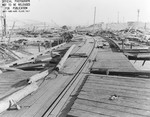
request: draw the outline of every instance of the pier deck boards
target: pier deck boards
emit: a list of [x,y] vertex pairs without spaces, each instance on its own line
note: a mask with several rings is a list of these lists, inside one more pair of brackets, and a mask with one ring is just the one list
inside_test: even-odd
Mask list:
[[[90,74],[85,77],[85,82],[81,88],[80,91],[77,92],[77,96],[75,101],[71,107],[69,113],[68,111],[67,117],[148,117],[150,114],[150,79],[146,78],[130,77],[114,76],[110,75]],[[96,61],[93,64],[93,65],[91,69],[107,69],[113,72],[113,71],[118,72],[137,72],[137,71],[127,58],[122,54],[124,53],[113,52],[109,49],[99,49],[96,57]],[[115,96],[117,97],[113,98],[111,98]]]
[[[93,64],[92,69],[107,69],[112,71],[125,72],[135,72],[137,71],[132,65],[126,57],[121,53],[113,52],[109,49],[95,49],[94,57],[89,59],[90,66],[85,68],[82,72],[82,76],[84,74],[83,79],[85,75],[84,83],[82,87],[79,86],[80,90],[77,95],[73,92],[72,96],[77,97],[69,112],[67,115],[69,117],[77,117],[75,116],[84,117],[148,117],[150,114],[150,79],[133,77],[128,77],[105,75],[101,75],[93,74],[89,73],[89,67]],[[22,108],[18,111],[19,110],[6,111],[1,114],[1,116],[6,117],[41,117],[47,109],[57,96],[70,81],[73,76],[79,69],[86,58],[78,56],[74,57],[70,56],[64,65],[56,79],[56,74],[51,74],[47,77],[50,78],[43,81],[38,82],[39,86],[40,86],[38,90],[25,98],[18,103]],[[84,53],[89,56],[89,53],[92,48],[93,42],[90,38],[85,41],[85,45],[83,44],[80,49],[80,45],[76,46],[76,47],[71,54],[75,53],[79,54]],[[117,96],[113,99],[110,99],[114,96]],[[93,59],[96,58],[96,61]],[[54,75],[54,79],[52,76]]]
[[92,67],[93,69],[100,68],[104,68],[108,69],[112,71],[117,71],[126,72],[130,71],[130,72],[132,71],[133,72],[137,71],[127,58],[125,57],[123,53],[114,52],[110,51],[99,51],[96,57],[96,62],[94,63]]
[[[150,89],[149,85],[150,83],[150,79],[146,79],[131,77],[112,76],[104,75],[89,75],[76,100],[71,108],[70,112],[68,113],[68,117],[78,116],[83,117],[99,117],[97,116],[108,117],[145,117],[150,115]],[[112,95],[116,95],[118,96],[116,99],[112,100],[110,99]]]

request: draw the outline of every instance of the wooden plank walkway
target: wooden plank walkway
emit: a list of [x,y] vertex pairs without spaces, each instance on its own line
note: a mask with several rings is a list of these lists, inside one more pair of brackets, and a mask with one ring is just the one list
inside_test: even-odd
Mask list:
[[[85,76],[85,81],[83,85],[79,91],[74,94],[72,94],[73,98],[76,95],[76,99],[73,104],[70,108],[70,110],[67,115],[67,117],[149,117],[150,115],[150,79],[148,78],[129,77],[115,76],[107,75],[91,74],[87,74],[89,75]],[[108,48],[104,48],[102,49],[98,49],[98,52],[95,60],[96,60],[93,64],[92,69],[108,69],[109,71],[120,72],[127,72],[125,73],[132,72],[137,72],[137,71],[127,58],[122,54],[124,53],[113,52]]]
[[104,68],[110,70],[110,71],[114,71],[129,72],[127,71],[133,72],[137,71],[127,58],[125,56],[123,53],[121,53],[109,51],[103,50],[105,51],[99,51],[96,57],[96,63],[95,61],[92,67],[92,69],[100,68]]
[[[68,113],[68,117],[73,117],[77,116],[82,117],[148,117],[150,114],[150,79],[146,79],[131,77],[112,76],[104,75],[89,75],[76,100],[71,108],[70,112]],[[116,95],[116,98],[111,98]]]

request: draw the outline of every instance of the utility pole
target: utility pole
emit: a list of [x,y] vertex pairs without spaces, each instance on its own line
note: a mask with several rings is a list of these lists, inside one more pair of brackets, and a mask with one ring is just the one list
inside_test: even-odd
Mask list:
[[15,26],[15,22],[14,22],[11,30],[9,34],[8,45],[10,43],[10,39],[14,28]]
[[137,22],[139,22],[139,16],[140,10],[138,8],[137,13]]
[[93,31],[95,31],[95,24],[96,12],[96,7],[94,7],[94,16],[93,27]]
[[117,23],[119,23],[119,11],[117,14]]
[[46,31],[46,23],[44,21],[43,26],[43,31]]
[[1,6],[1,17],[2,31],[2,37],[1,41],[2,41],[4,36],[6,36],[6,14],[5,10],[3,6]]
[[145,21],[145,24],[144,29],[146,30],[147,25]]

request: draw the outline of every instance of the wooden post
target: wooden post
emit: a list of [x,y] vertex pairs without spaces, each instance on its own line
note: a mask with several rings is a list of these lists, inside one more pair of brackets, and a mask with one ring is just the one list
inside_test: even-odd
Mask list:
[[15,25],[15,22],[14,22],[11,30],[9,35],[8,44],[10,43],[10,40],[12,33],[13,30]]
[[132,42],[130,45],[130,49],[132,49]]
[[52,42],[50,40],[49,42],[49,48],[53,47],[52,46]]
[[124,40],[122,40],[122,50],[124,50]]
[[0,74],[3,73],[0,69]]
[[40,52],[41,51],[40,48],[40,42],[38,42],[38,51]]
[[59,46],[59,39],[57,41]]

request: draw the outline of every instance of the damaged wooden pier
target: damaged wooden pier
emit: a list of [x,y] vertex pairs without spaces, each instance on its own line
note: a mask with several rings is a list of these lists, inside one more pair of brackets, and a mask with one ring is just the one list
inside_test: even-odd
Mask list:
[[[150,100],[149,96],[150,82],[149,75],[150,77],[150,72],[140,71],[135,68],[130,62],[126,56],[121,52],[112,52],[107,42],[104,42],[104,39],[98,36],[96,37],[85,36],[85,35],[77,38],[73,40],[73,41],[58,48],[57,51],[69,46],[70,47],[75,44],[76,46],[72,48],[71,53],[67,54],[67,58],[62,67],[57,68],[49,70],[44,78],[39,78],[36,82],[38,86],[38,89],[18,102],[17,102],[5,111],[0,114],[0,116],[5,117],[66,117],[64,116],[71,117],[148,117],[150,114],[150,105],[149,107]],[[4,98],[8,96],[22,88],[21,83],[24,83],[23,87],[33,82],[28,82],[32,76],[37,74],[37,71],[32,72],[16,71],[20,73],[21,72],[26,73],[29,75],[20,80],[8,79],[7,83],[10,82],[6,95],[1,95],[1,99],[6,99]],[[4,87],[1,93],[5,92],[4,88],[6,88],[5,78],[1,78],[5,81],[0,82],[0,86]],[[11,86],[17,87],[18,89],[11,89]],[[0,76],[6,75],[3,72]],[[15,109],[18,105],[20,108]],[[101,48],[97,46],[102,45]],[[79,40],[80,37],[83,40]]]
[[[111,50],[105,49],[99,49],[95,60],[91,68],[91,71],[95,74],[89,74],[85,75],[84,80],[84,84],[78,88],[79,89],[74,92],[73,92],[71,96],[75,101],[71,105],[69,110],[67,107],[62,110],[62,113],[67,110],[70,112],[65,116],[70,117],[123,117],[147,117],[150,115],[149,96],[149,89],[150,79],[148,78],[131,77],[133,73],[138,73],[142,75],[146,73],[138,72],[129,61],[122,53],[117,53],[109,51]],[[117,74],[109,74],[115,72]],[[102,74],[106,74],[107,75],[102,75]],[[147,75],[149,76],[149,72]],[[120,76],[121,74],[124,76]],[[124,77],[127,76],[129,77]]]

